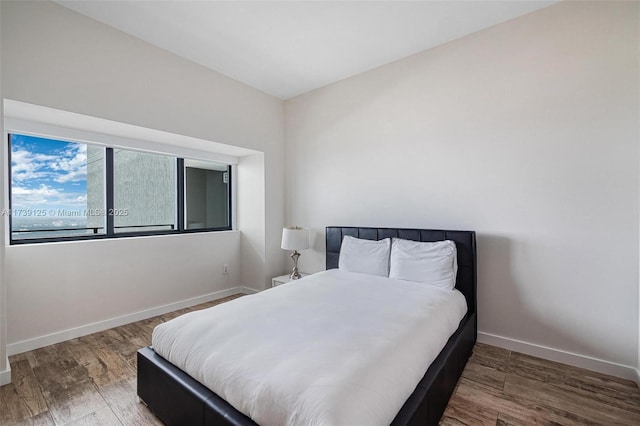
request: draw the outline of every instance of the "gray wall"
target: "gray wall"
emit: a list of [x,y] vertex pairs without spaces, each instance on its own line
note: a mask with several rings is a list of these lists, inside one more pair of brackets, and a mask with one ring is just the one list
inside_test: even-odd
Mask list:
[[225,172],[209,170],[207,174],[207,200],[210,200],[207,212],[207,226],[212,227],[222,227],[228,225],[228,205],[227,203],[219,201],[227,199],[228,185],[223,180],[223,176]]
[[186,215],[187,229],[196,229],[206,227],[207,219],[207,215],[206,190],[207,186],[205,170],[187,167],[185,172],[186,188]]
[[223,176],[225,172],[216,170],[209,170],[187,167],[185,175],[186,183],[186,216],[188,229],[207,228],[216,228],[228,226],[227,184],[223,180]]

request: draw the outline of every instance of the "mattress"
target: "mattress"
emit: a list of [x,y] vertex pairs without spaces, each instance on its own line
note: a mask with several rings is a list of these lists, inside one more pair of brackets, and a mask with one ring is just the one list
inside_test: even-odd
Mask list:
[[156,327],[152,336],[152,346],[158,354],[190,375],[260,425],[389,425],[465,315],[467,308],[464,296],[456,290],[447,290],[425,284],[347,272],[332,269],[253,295],[243,297],[211,308],[186,314]]

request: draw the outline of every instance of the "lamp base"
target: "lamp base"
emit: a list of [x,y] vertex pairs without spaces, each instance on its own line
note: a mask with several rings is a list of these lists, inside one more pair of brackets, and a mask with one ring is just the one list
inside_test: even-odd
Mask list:
[[300,253],[295,250],[294,250],[291,255],[292,260],[293,258],[294,266],[292,272],[289,276],[290,280],[296,280],[301,278],[301,276],[298,270],[297,263],[298,265],[298,258],[300,257]]

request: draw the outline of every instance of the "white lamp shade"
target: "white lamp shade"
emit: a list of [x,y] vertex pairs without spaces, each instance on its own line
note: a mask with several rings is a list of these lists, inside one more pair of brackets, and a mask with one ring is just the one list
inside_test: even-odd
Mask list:
[[303,250],[309,248],[309,228],[293,227],[285,227],[283,229],[281,247],[282,249],[291,250]]

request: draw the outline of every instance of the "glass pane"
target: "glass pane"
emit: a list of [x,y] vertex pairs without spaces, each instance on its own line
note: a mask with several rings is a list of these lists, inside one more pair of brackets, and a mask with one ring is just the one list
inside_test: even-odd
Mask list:
[[[11,164],[11,239],[18,240],[41,238],[51,238],[101,234],[105,233],[104,200],[104,148],[89,146],[84,144],[16,134],[10,134]],[[89,207],[88,200],[91,201],[93,209]]]
[[224,164],[185,160],[185,205],[186,229],[229,228],[229,181],[228,166]]
[[87,218],[87,227],[101,228],[102,234],[106,228],[105,191],[105,148],[93,146],[87,146],[87,207],[88,211]]
[[165,156],[118,149],[114,149],[114,224],[116,233],[129,232],[165,231],[175,229],[176,219],[176,158]]

